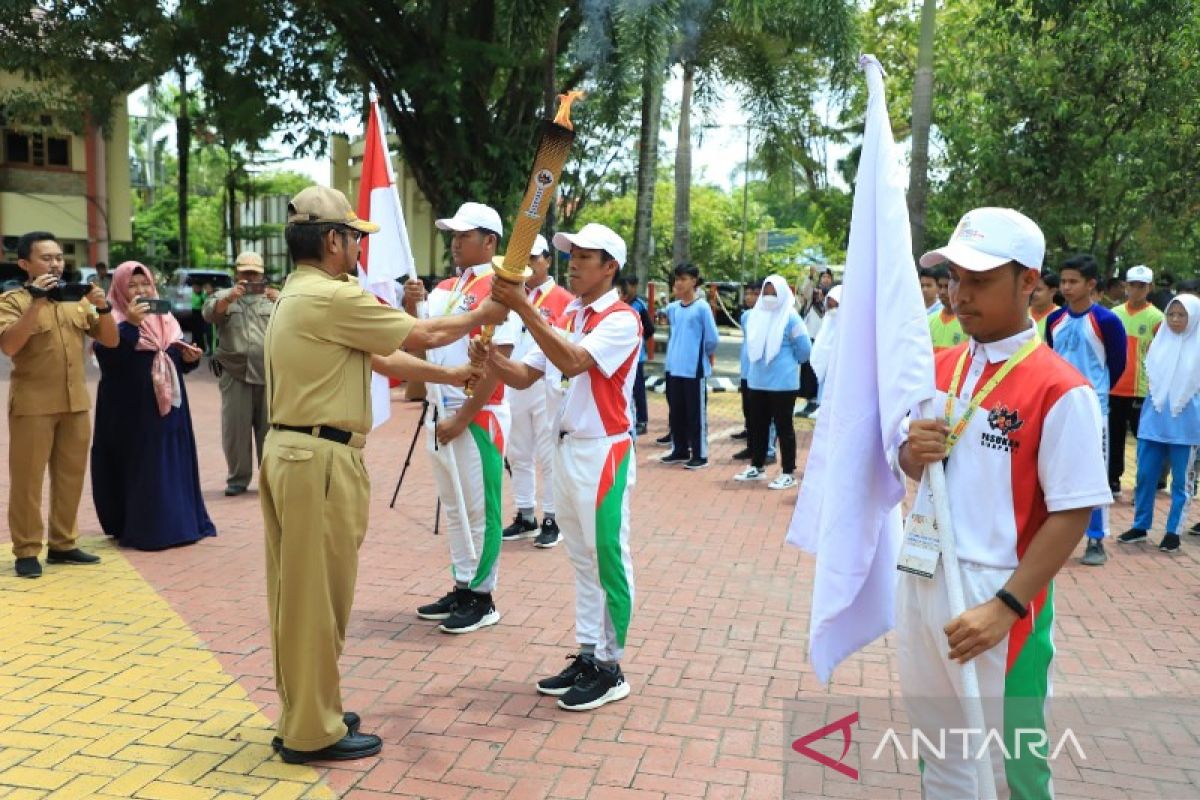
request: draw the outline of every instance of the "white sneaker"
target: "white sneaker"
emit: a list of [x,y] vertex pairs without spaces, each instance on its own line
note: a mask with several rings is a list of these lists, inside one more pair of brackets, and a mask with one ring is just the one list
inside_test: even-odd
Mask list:
[[791,488],[797,485],[797,482],[793,475],[786,473],[782,473],[779,477],[769,483],[767,488],[778,490]]
[[753,466],[751,466],[734,476],[734,480],[739,481],[753,481],[764,480],[766,477],[766,472]]

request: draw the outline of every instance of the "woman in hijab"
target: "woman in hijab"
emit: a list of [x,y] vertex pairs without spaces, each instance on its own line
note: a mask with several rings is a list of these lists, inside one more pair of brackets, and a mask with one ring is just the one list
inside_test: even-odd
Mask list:
[[168,313],[152,313],[147,298],[158,298],[151,270],[138,262],[125,262],[115,269],[108,297],[121,338],[116,348],[94,345],[101,372],[97,398],[91,466],[94,502],[102,529],[122,545],[143,550],[158,550],[194,542],[216,533],[201,496],[196,448],[183,374],[197,368],[202,350],[185,342],[178,322]]
[[837,338],[840,302],[842,289],[840,284],[830,289],[826,301],[826,312],[822,328],[812,348],[810,363],[818,381],[818,391],[812,408],[804,415],[815,419],[822,401],[831,359]]
[[810,357],[811,344],[805,326],[795,308],[794,296],[786,281],[780,275],[772,275],[764,281],[763,291],[753,309],[747,314],[745,331],[748,366],[747,381],[751,461],[751,466],[734,477],[740,481],[765,480],[765,466],[770,426],[774,422],[781,456],[782,473],[768,485],[772,489],[785,489],[795,486],[796,443],[793,416],[796,394],[799,387],[799,366]]
[[1157,483],[1165,465],[1169,464],[1172,472],[1171,503],[1166,525],[1166,533],[1159,546],[1163,552],[1177,552],[1180,548],[1179,526],[1189,498],[1187,482],[1190,470],[1195,468],[1197,450],[1200,445],[1200,298],[1189,295],[1178,295],[1167,305],[1164,324],[1158,330],[1144,361],[1150,389],[1143,403],[1138,426],[1137,461],[1134,527],[1117,538],[1121,543],[1144,541],[1152,524]]

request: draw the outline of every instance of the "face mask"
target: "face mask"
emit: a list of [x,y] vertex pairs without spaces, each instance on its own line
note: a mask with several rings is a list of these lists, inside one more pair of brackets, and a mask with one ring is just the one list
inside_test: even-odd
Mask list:
[[779,307],[780,299],[778,296],[768,295],[763,295],[759,301],[761,303],[763,310],[770,311],[774,311]]

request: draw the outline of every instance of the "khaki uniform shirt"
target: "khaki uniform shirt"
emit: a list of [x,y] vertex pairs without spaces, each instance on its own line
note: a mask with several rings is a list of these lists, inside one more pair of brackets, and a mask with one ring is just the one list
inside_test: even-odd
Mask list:
[[[83,358],[85,335],[95,336],[99,331],[100,319],[94,308],[87,302],[63,303],[50,301],[44,304],[39,313],[34,331],[21,350],[12,357],[13,366],[10,385],[9,413],[16,416],[72,413],[90,410],[90,398],[87,390]],[[5,331],[19,320],[33,302],[32,296],[24,288],[0,294],[0,332]]]
[[218,346],[216,357],[224,370],[234,379],[255,385],[266,384],[263,346],[268,324],[275,305],[263,294],[246,294],[240,299],[228,305],[224,314],[217,308],[218,301],[233,293],[232,288],[216,293],[205,302],[202,312],[203,319],[217,326],[218,334]]
[[400,310],[382,304],[347,274],[336,278],[311,265],[299,265],[284,285],[267,329],[265,347],[268,404],[271,424],[298,426],[324,425],[366,435],[372,428],[370,392],[372,354],[387,356],[399,348],[416,321]]

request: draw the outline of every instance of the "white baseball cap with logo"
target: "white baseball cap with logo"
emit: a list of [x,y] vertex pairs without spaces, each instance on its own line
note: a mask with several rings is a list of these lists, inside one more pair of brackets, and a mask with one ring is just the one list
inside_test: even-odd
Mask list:
[[1154,278],[1153,271],[1147,265],[1139,265],[1131,268],[1127,271],[1125,278],[1126,282],[1136,282],[1152,284]]
[[560,232],[555,234],[553,241],[554,246],[560,251],[570,253],[572,246],[588,249],[604,250],[617,261],[620,269],[625,266],[627,252],[625,242],[616,232],[604,225],[596,223],[588,223],[579,232],[572,234]]
[[537,235],[531,248],[530,256],[540,256],[548,254],[550,250],[550,246],[545,238],[542,234],[537,234]]
[[434,223],[438,229],[448,231],[463,232],[482,228],[495,233],[499,236],[503,236],[503,227],[498,212],[483,203],[467,202],[461,205],[452,218],[439,219]]
[[1030,269],[1041,270],[1045,253],[1045,239],[1039,227],[1028,217],[1012,209],[992,207],[985,207],[970,211],[962,217],[946,246],[923,254],[919,262],[922,267],[930,267],[949,261],[969,271],[980,272],[991,270],[1009,262],[1014,261]]

